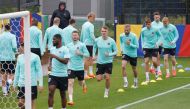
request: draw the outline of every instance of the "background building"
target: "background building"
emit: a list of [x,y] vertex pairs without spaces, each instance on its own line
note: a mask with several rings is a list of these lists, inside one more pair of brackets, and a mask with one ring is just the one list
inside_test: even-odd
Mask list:
[[115,17],[117,21],[118,19],[118,23],[122,24],[124,23],[137,24],[141,24],[143,23],[145,18],[147,17],[151,17],[153,20],[153,15],[152,15],[154,11],[158,11],[160,12],[162,17],[165,16],[171,17],[170,18],[172,23],[177,24],[183,24],[190,23],[190,0],[115,0]]

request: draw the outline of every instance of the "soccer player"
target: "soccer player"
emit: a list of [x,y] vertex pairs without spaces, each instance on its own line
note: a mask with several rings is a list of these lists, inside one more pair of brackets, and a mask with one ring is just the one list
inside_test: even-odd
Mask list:
[[[52,40],[53,42],[53,38],[55,34],[59,34],[62,35],[62,29],[58,27],[60,23],[60,18],[56,17],[55,17],[53,22],[53,26],[52,26],[48,28],[47,29],[45,33],[43,44],[43,51],[41,52],[45,52],[46,50],[46,45],[48,42],[48,52],[50,49],[53,45]],[[63,37],[62,40],[63,42]]]
[[[160,20],[160,13],[158,12],[154,12],[154,20],[151,24],[152,27],[157,29],[160,30],[163,26],[163,24]],[[158,69],[158,75],[160,75],[161,77],[162,73],[160,67],[160,56],[162,53],[162,48],[163,50],[162,46],[159,46],[157,60],[158,67],[157,65]],[[152,63],[150,70],[151,73],[154,73],[155,72],[153,64]]]
[[75,20],[74,19],[70,19],[69,24],[66,28],[63,29],[64,45],[65,44],[66,45],[72,42],[72,32],[77,30],[78,29],[74,28],[75,24]]
[[138,42],[137,37],[134,33],[130,32],[131,30],[131,28],[129,24],[126,24],[124,30],[124,34],[123,32],[120,36],[120,45],[122,57],[122,71],[124,82],[124,87],[128,87],[128,83],[126,70],[126,66],[129,61],[130,63],[133,71],[134,77],[134,85],[132,85],[132,88],[136,88],[138,87],[137,70],[136,65],[137,67],[137,49],[139,46]]
[[78,40],[80,39],[78,31],[73,31],[72,33],[72,37],[73,41],[67,45],[67,46],[69,50],[70,55],[70,59],[68,65],[68,79],[69,77],[68,82],[69,82],[68,84],[68,88],[69,100],[68,105],[74,105],[73,98],[73,89],[74,81],[75,77],[77,77],[79,82],[79,85],[83,87],[83,93],[86,93],[87,89],[87,88],[84,78],[84,63],[83,61],[85,57],[89,57],[89,53],[86,47],[87,46]]
[[[90,57],[85,60],[85,79],[95,78],[94,77],[96,76],[93,73],[93,62],[92,57],[93,47],[95,39],[94,32],[94,25],[92,24],[95,20],[95,13],[91,12],[86,16],[88,17],[88,21],[87,21],[82,25],[81,36],[80,38],[81,42],[85,43],[88,50],[90,54]],[[89,68],[89,77],[87,74]]]
[[4,32],[0,35],[0,57],[1,71],[2,87],[2,91],[4,96],[8,95],[9,87],[7,87],[7,85],[11,86],[14,77],[15,69],[15,53],[17,52],[17,48],[16,37],[14,34],[10,33],[11,28],[9,24],[6,24],[4,28],[5,28]]
[[168,61],[168,57],[171,56],[172,64],[172,76],[176,76],[176,61],[175,57],[176,43],[179,37],[178,31],[177,31],[176,27],[172,24],[169,23],[169,21],[168,17],[164,17],[162,21],[163,21],[163,25],[165,25],[161,28],[161,32],[163,36],[162,41],[163,42],[161,42],[164,49],[164,53],[163,51],[164,57],[164,62],[166,70],[166,78],[169,78],[170,76],[169,65]]
[[146,23],[146,27],[143,28],[141,32],[141,40],[144,56],[145,68],[146,74],[145,72],[146,76],[146,80],[144,85],[147,85],[150,80],[149,77],[149,60],[150,56],[152,59],[152,63],[153,61],[154,68],[156,68],[156,80],[158,77],[157,70],[158,72],[157,65],[157,58],[158,52],[159,40],[158,40],[161,36],[161,35],[160,31],[152,27],[151,26],[151,20],[148,18],[145,23]]
[[58,9],[56,9],[53,13],[51,18],[50,25],[51,27],[53,24],[53,22],[55,17],[59,17],[60,19],[60,24],[58,26],[62,29],[63,29],[69,25],[69,21],[71,17],[70,14],[71,13],[67,10],[66,9],[66,3],[62,1],[59,3],[59,5]]
[[[35,101],[37,98],[38,90],[41,91],[43,90],[43,76],[41,62],[39,56],[33,53],[31,53],[31,57],[30,61],[31,67],[31,88],[32,104],[32,109],[35,109]],[[24,109],[25,109],[24,103],[25,101],[25,72],[24,70],[25,66],[24,55],[25,57],[24,48],[24,44],[22,43],[20,47],[22,54],[19,55],[17,59],[17,64],[15,72],[15,78],[13,83],[13,87],[16,88],[18,85],[18,91],[19,91],[17,96],[18,100],[18,104],[19,108]],[[39,87],[37,86],[38,82],[39,80]]]
[[69,60],[70,57],[68,48],[64,46],[62,46],[62,38],[60,34],[55,34],[53,38],[53,46],[50,51],[49,56],[51,60],[50,62],[49,69],[51,69],[52,73],[49,74],[48,85],[49,89],[49,93],[48,102],[49,109],[53,109],[54,99],[54,95],[56,88],[58,88],[60,92],[62,108],[60,109],[66,109],[66,102],[67,104],[66,96],[66,92],[68,85],[68,81],[67,64]]
[[[102,36],[98,37],[95,42],[93,50],[93,60],[96,60],[97,60],[97,65],[96,77],[98,81],[101,81],[103,79],[103,75],[105,78],[105,89],[104,98],[108,98],[110,86],[110,76],[112,73],[112,64],[114,56],[117,54],[117,50],[115,41],[111,38],[108,35],[108,27],[104,26],[101,28],[101,32]],[[98,49],[98,53],[97,58],[95,57],[97,49]]]
[[42,31],[37,27],[38,23],[38,21],[34,19],[32,19],[32,25],[29,30],[30,30],[30,40],[31,52],[32,52],[38,55],[40,58],[41,60],[41,56],[43,55],[42,45],[41,47],[42,43]]

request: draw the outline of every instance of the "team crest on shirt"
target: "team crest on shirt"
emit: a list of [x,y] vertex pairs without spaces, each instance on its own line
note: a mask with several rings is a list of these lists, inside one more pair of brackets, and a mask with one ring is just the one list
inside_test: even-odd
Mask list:
[[152,35],[154,35],[154,32],[152,32]]
[[106,44],[110,45],[110,43],[108,43]]
[[171,30],[168,31],[171,32]]
[[79,49],[79,47],[76,48]]

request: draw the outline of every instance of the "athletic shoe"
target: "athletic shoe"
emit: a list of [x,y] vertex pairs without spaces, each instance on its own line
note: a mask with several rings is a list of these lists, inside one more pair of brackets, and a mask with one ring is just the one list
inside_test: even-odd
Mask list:
[[170,77],[170,73],[166,73],[166,78],[169,78]]
[[152,68],[148,71],[152,74],[155,74],[155,70],[156,69]]
[[156,80],[152,80],[149,82],[154,83],[156,82]]
[[159,80],[164,80],[160,77],[159,76],[156,80],[161,81]]
[[7,81],[6,84],[6,88],[8,93],[9,93],[10,87],[10,85]]
[[87,93],[87,87],[85,86],[83,86],[83,93]]
[[135,89],[139,87],[137,85],[133,85],[132,84],[131,88]]
[[175,77],[176,75],[176,70],[172,70],[172,76]]
[[104,98],[108,98],[108,92],[105,91],[104,96]]
[[69,104],[67,105],[73,106],[74,104],[75,103],[71,101],[66,103]]
[[92,78],[93,78],[97,77],[92,73],[92,74],[87,75]]
[[89,77],[88,75],[83,78],[86,80],[91,79],[91,77]]
[[124,82],[124,83],[123,87],[126,88],[128,87],[128,82]]
[[149,81],[145,81],[140,84],[142,85],[148,85]]
[[3,96],[8,96],[8,93],[3,93]]

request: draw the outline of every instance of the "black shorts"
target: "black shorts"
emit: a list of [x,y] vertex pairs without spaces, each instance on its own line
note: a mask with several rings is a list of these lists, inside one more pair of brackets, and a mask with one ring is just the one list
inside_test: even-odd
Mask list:
[[137,66],[137,57],[131,57],[125,54],[122,54],[122,60],[127,60],[125,61],[131,62],[129,63],[133,66]]
[[164,53],[163,51],[164,56],[166,54],[172,55],[170,56],[175,56],[175,54],[176,48],[164,48]]
[[144,58],[151,57],[157,57],[158,55],[158,49],[154,49],[144,48],[143,49]]
[[158,52],[161,56],[163,48],[162,46],[159,46]]
[[40,48],[31,48],[31,52],[37,54],[40,58],[41,60],[41,52]]
[[3,73],[10,74],[14,74],[15,72],[15,61],[0,61],[1,67],[2,74]]
[[68,70],[68,79],[75,79],[77,77],[79,81],[85,80],[84,79],[84,70],[76,71],[72,70]]
[[55,85],[56,87],[57,88],[61,91],[66,91],[68,87],[68,77],[58,77],[50,75],[49,74],[48,83],[49,87],[51,85]]
[[86,45],[86,47],[90,55],[91,58],[93,54],[93,46],[91,45]]
[[102,64],[98,64],[97,62],[96,71],[96,75],[101,75],[106,73],[111,74],[112,74],[112,67],[113,67],[112,63]]
[[[25,87],[18,87],[18,91],[19,91],[17,95],[17,99],[25,99]],[[32,100],[37,99],[38,91],[37,90],[37,86],[32,86],[31,88]]]

